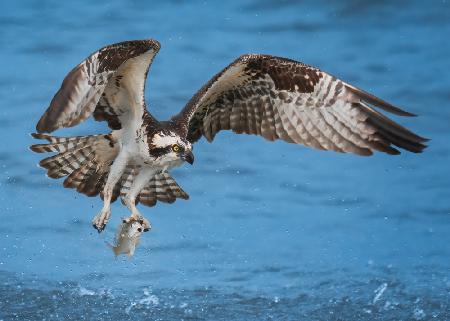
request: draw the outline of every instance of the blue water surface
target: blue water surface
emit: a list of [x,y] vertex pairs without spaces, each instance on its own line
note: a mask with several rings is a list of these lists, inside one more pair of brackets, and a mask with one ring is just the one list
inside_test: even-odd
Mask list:
[[[216,1],[23,1],[0,2],[0,98],[0,136],[2,140],[0,152],[0,320],[440,320],[450,320],[450,4],[446,1],[270,1],[266,0]],[[212,145],[203,140],[195,146],[196,166],[183,166],[173,174],[192,199],[140,209],[153,222],[153,230],[143,236],[134,258],[114,258],[104,241],[111,242],[120,218],[129,214],[119,203],[114,204],[112,222],[100,236],[91,226],[91,218],[101,209],[101,201],[62,188],[62,182],[49,179],[36,165],[41,156],[27,150],[33,140],[29,135],[68,71],[94,50],[116,41],[155,38],[163,44],[149,75],[146,92],[150,112],[162,120],[177,112],[210,77],[242,53],[264,53],[282,56],[312,64],[416,114],[418,118],[394,119],[432,140],[424,154],[403,153],[395,157],[378,154],[368,158],[314,150],[281,142],[269,143],[258,137],[221,132]],[[91,120],[77,127],[58,131],[58,135],[82,135],[108,132],[105,125]]]

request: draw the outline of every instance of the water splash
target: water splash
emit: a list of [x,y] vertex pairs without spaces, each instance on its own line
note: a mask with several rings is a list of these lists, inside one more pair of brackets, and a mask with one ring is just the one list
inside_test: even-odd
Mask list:
[[378,301],[379,301],[381,297],[386,290],[388,286],[387,283],[383,283],[374,291],[375,295],[372,301],[372,304],[374,304]]
[[137,301],[133,302],[125,309],[125,313],[129,315],[132,309],[136,307],[137,308],[147,308],[151,306],[157,306],[161,303],[159,299],[156,295],[152,294],[150,289],[146,288],[144,288],[143,293],[143,297]]

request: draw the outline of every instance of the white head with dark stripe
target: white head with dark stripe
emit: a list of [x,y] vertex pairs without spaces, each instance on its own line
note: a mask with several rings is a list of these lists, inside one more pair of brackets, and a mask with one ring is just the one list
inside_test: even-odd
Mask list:
[[180,135],[174,130],[163,129],[155,132],[148,138],[149,146],[149,153],[151,158],[160,165],[169,167],[169,168],[180,165],[185,161],[192,165],[194,161],[194,156],[192,152],[192,147],[191,143]]

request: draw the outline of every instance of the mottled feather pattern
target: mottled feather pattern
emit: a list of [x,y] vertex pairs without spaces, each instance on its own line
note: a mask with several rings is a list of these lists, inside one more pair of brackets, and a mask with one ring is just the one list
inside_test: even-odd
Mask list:
[[160,43],[158,41],[151,39],[146,40],[138,40],[126,41],[119,43],[107,46],[99,50],[98,51],[98,58],[97,60],[99,63],[97,72],[114,71],[118,69],[126,60],[142,55],[150,49],[154,50],[155,54],[159,51],[160,47]]
[[319,80],[323,75],[319,70],[308,65],[285,58],[259,55],[245,55],[240,58],[241,63],[246,63],[245,72],[251,75],[253,80],[258,80],[267,75],[271,78],[277,90],[285,90],[293,92],[309,93],[313,91]]
[[392,154],[400,153],[394,146],[414,152],[421,152],[425,147],[426,139],[415,134],[394,122],[373,108],[378,108],[402,116],[409,116],[413,115],[398,108],[370,94],[356,88],[316,68],[288,59],[264,55],[243,55],[214,77],[193,97],[182,111],[172,119],[188,127],[187,136],[193,143],[203,136],[210,142],[220,130],[230,130],[239,133],[259,135],[269,140],[281,139],[288,142],[300,144],[323,150],[333,150],[339,152],[349,152],[365,156],[370,155],[376,150]]

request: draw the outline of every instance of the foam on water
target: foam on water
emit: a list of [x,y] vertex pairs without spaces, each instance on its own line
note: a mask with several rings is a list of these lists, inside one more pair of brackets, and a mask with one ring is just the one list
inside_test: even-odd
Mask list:
[[374,304],[378,301],[379,301],[381,297],[386,290],[388,286],[387,283],[383,283],[374,291],[375,293],[375,295],[372,301],[372,304]]

